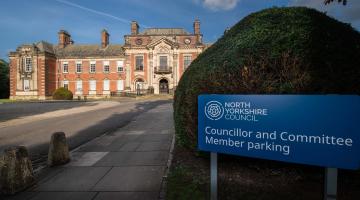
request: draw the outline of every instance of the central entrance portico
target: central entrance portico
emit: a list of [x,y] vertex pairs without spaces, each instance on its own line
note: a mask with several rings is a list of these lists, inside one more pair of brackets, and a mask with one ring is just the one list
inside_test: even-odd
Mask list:
[[169,87],[168,80],[164,78],[160,80],[159,83],[159,93],[162,94],[169,94]]

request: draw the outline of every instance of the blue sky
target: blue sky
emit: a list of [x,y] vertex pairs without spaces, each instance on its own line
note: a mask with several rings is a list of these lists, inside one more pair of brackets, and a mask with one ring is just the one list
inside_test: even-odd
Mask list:
[[123,36],[130,33],[130,20],[137,20],[141,28],[152,27],[175,27],[184,28],[190,32],[193,31],[192,24],[195,19],[200,19],[201,23],[201,31],[204,35],[204,42],[215,42],[223,33],[226,28],[230,27],[250,13],[274,6],[306,6],[315,8],[322,11],[326,11],[330,15],[340,20],[351,24],[358,30],[360,30],[360,0],[348,0],[348,5],[344,6],[336,3],[326,6],[323,5],[323,0],[100,0],[6,0],[1,0],[0,15],[0,58],[8,60],[7,55],[9,51],[15,50],[17,46],[26,43],[32,43],[42,40],[44,40],[57,45],[57,32],[61,29],[65,29],[72,35],[72,39],[77,43],[100,43],[100,31],[105,27],[110,34],[110,43],[123,44]]

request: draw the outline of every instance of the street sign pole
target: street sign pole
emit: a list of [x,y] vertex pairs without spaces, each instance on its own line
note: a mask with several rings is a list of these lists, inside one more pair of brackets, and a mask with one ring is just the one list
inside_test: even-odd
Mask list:
[[324,187],[324,200],[336,200],[337,194],[337,178],[338,172],[337,168],[326,168],[325,171],[325,182]]
[[211,182],[210,188],[211,196],[210,200],[217,200],[217,175],[218,177],[217,168],[218,170],[217,163],[217,153],[215,153],[211,152],[210,165],[210,172],[211,178],[210,176]]

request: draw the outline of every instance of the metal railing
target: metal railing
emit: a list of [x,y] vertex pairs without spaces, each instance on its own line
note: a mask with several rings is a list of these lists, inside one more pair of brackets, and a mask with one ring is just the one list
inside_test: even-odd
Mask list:
[[165,67],[155,67],[154,69],[154,73],[159,74],[168,74],[172,73],[172,67],[167,66]]

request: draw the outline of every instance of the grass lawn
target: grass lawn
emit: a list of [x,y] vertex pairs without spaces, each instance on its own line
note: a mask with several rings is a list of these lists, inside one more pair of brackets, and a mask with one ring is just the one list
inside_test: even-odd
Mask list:
[[[218,199],[233,200],[239,199],[246,200],[274,200],[272,199],[281,200],[315,200],[322,199],[324,183],[324,168],[304,165],[291,164],[282,162],[231,156],[219,155],[218,170]],[[166,194],[166,199],[171,200],[193,200],[209,199],[210,178],[209,163],[209,157],[205,154],[197,154],[176,145],[174,149],[172,163],[167,181]],[[338,198],[344,200],[353,200],[360,199],[360,170],[339,170],[338,183]]]
[[0,99],[0,103],[4,103],[15,102],[15,100],[5,99]]

